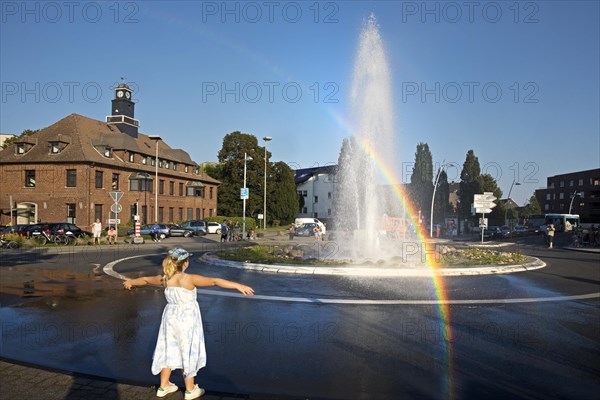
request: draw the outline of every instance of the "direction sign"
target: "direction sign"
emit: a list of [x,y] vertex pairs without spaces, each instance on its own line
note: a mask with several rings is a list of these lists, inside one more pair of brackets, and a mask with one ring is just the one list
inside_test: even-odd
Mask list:
[[473,207],[478,208],[493,208],[497,206],[494,202],[480,201],[476,201],[473,203]]
[[113,192],[109,192],[109,194],[113,200],[117,203],[119,202],[119,201],[122,197],[124,193],[125,192],[114,191]]
[[120,213],[122,210],[122,205],[117,203],[113,203],[111,206],[111,211],[116,214]]
[[490,208],[480,208],[476,207],[476,213],[480,213],[487,214],[492,212],[492,209]]

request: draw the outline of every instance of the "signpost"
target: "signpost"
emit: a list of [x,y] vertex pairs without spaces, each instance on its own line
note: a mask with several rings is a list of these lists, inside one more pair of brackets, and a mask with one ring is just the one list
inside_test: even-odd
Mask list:
[[[112,198],[114,202],[115,203],[111,205],[111,212],[114,213],[114,219],[110,219],[116,221],[115,222],[115,231],[117,236],[116,236],[118,239],[118,222],[116,222],[117,221],[119,221],[118,214],[122,211],[122,207],[119,203],[120,199],[124,196],[124,192],[116,191],[111,191],[113,192],[109,192],[110,197]],[[109,221],[109,226],[110,224],[110,220]]]
[[483,214],[480,220],[481,236],[481,241],[483,244],[484,236],[484,232],[487,227],[487,218],[485,218],[485,213],[491,213],[493,208],[497,205],[493,202],[498,199],[490,192],[485,192],[482,194],[475,194],[474,197],[473,206],[477,213]]

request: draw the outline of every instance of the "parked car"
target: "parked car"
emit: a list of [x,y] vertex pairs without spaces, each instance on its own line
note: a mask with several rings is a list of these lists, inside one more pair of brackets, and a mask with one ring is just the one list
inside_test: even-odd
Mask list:
[[484,234],[483,235],[484,239],[488,239],[489,240],[497,238],[499,238],[502,236],[502,232],[499,226],[490,226],[484,230]]
[[501,227],[500,228],[500,237],[505,238],[509,238],[512,236],[512,232],[509,226],[505,225]]
[[295,235],[298,236],[309,237],[314,235],[314,231],[315,226],[320,226],[316,223],[305,223],[295,228]]
[[208,222],[207,225],[207,232],[210,234],[220,234],[221,232],[221,224],[220,224],[217,222]]
[[515,235],[520,236],[526,235],[529,231],[527,227],[526,226],[518,225],[514,227],[513,232]]
[[30,227],[34,225],[26,224],[16,224],[14,225],[5,227],[2,231],[1,234],[14,233],[23,236],[28,236],[28,232]]
[[180,226],[186,229],[191,230],[195,233],[194,234],[198,236],[207,234],[207,225],[206,221],[202,220],[190,220],[181,223]]
[[176,224],[168,224],[170,230],[169,230],[171,238],[172,237],[191,237],[195,234],[194,233],[193,231],[182,227]]
[[[159,226],[159,238],[162,239],[166,238],[170,236],[170,229],[169,225],[165,224],[158,224]],[[140,234],[143,235],[150,235],[152,231],[152,226],[155,224],[145,224],[140,226]],[[130,229],[127,233],[129,235],[134,235],[135,233],[135,227],[134,229]]]

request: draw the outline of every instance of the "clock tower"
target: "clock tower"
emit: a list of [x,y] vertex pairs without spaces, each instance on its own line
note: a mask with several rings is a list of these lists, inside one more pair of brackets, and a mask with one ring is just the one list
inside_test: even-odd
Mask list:
[[125,133],[137,139],[138,133],[139,122],[134,117],[134,108],[135,104],[131,99],[133,91],[127,84],[121,82],[115,89],[115,97],[112,101],[112,115],[106,117],[106,122],[117,126],[121,132]]

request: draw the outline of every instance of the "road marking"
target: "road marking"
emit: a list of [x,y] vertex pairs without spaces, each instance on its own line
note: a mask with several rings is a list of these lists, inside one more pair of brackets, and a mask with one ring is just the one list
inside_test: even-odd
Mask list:
[[[255,295],[251,297],[246,297],[240,293],[206,289],[197,289],[198,293],[206,295],[239,298],[245,298],[257,300],[276,301],[322,304],[344,304],[367,305],[438,305],[442,304],[451,305],[505,304],[533,303],[544,302],[554,302],[584,300],[600,298],[600,292],[579,295],[547,297],[495,299],[439,300],[438,299],[428,300],[403,299],[395,300],[353,299],[313,298],[303,297],[272,296],[262,295]],[[128,257],[112,261],[104,266],[103,271],[108,275],[123,280],[128,279],[127,277],[115,271],[114,266],[120,262],[141,257],[145,257],[159,254],[147,254]]]

